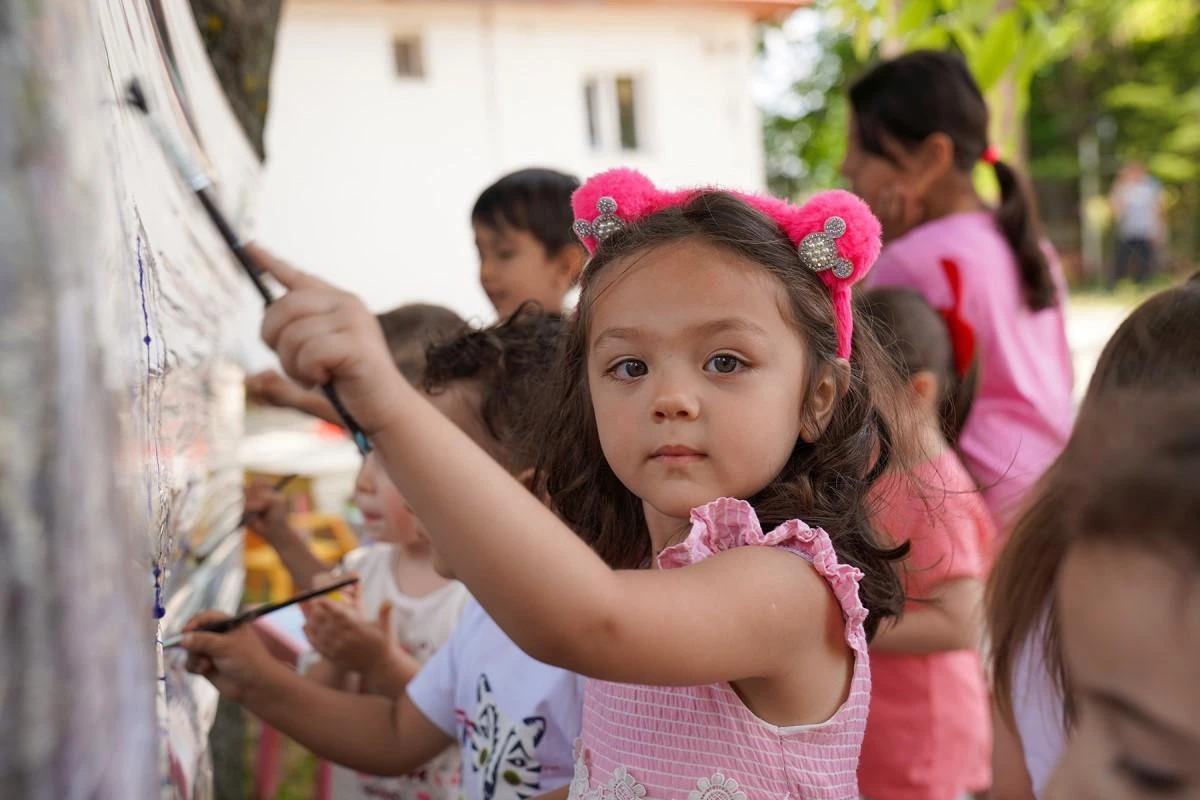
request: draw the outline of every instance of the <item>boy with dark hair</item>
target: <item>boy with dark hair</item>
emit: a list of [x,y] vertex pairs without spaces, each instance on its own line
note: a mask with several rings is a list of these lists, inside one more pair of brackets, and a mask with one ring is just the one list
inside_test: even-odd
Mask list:
[[508,317],[524,302],[534,301],[550,312],[562,312],[567,294],[579,277],[586,254],[572,229],[573,217],[570,199],[580,182],[573,176],[550,169],[530,168],[508,174],[485,189],[476,200],[471,216],[480,263],[481,284],[501,319]]

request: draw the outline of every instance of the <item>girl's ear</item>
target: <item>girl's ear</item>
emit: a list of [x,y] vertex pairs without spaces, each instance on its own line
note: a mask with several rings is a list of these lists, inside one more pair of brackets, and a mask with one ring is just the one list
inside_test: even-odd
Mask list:
[[807,403],[802,412],[800,436],[807,444],[815,443],[821,436],[828,425],[837,402],[845,393],[849,385],[850,373],[850,365],[846,359],[836,359],[833,363],[822,365],[807,393]]

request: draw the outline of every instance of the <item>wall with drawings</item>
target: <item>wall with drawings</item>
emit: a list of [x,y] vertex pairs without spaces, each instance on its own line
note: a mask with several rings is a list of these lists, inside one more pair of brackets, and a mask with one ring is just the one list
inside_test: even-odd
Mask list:
[[39,800],[211,796],[211,767],[207,741],[217,702],[211,686],[182,672],[178,654],[163,654],[155,641],[201,607],[235,608],[241,594],[240,475],[236,454],[242,419],[239,321],[254,309],[245,281],[188,189],[175,175],[141,117],[120,102],[127,80],[136,76],[162,122],[217,181],[221,204],[244,230],[260,169],[216,85],[185,0],[0,0],[0,454],[0,796]]

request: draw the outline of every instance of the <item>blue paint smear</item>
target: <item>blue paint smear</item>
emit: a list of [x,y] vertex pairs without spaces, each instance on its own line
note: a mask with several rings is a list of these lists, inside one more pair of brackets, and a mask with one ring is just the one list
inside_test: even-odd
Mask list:
[[160,566],[156,564],[153,569],[154,581],[154,615],[156,619],[162,619],[165,615],[165,609],[162,603],[162,571]]
[[149,346],[152,340],[149,334],[149,322],[144,280],[145,276],[144,262],[142,253],[143,245],[141,237],[139,235],[136,240],[136,251],[138,263],[138,277],[140,298],[143,315],[145,331],[146,331],[143,341],[147,346],[147,364],[150,360],[150,350]]

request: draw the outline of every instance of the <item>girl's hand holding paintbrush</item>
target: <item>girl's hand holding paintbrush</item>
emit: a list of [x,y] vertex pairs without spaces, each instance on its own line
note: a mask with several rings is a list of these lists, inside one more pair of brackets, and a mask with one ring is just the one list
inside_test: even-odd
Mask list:
[[280,666],[248,624],[275,611],[356,585],[359,579],[351,575],[325,587],[307,591],[286,600],[254,607],[235,617],[216,611],[201,612],[188,621],[181,634],[163,639],[163,648],[182,646],[188,653],[186,666],[189,671],[206,676],[222,693],[240,701],[253,689],[270,684],[264,680],[272,667]]
[[205,611],[194,616],[184,627],[182,646],[187,652],[186,669],[190,672],[204,676],[227,698],[236,702],[246,702],[246,698],[278,682],[274,675],[280,670],[287,672],[289,668],[273,657],[251,626],[243,625],[224,633],[213,633],[195,630],[201,626],[228,620],[229,615],[216,611]]
[[289,509],[285,498],[279,489],[268,481],[256,478],[244,491],[244,510],[247,528],[273,545],[284,535],[292,533],[288,521]]
[[354,416],[362,431],[369,437],[386,428],[397,411],[397,404],[412,391],[395,367],[377,320],[356,296],[338,289],[271,256],[260,248],[248,247],[248,254],[289,291],[267,307],[262,328],[263,339],[278,355],[284,372],[303,385],[314,386],[335,382],[342,403]]

